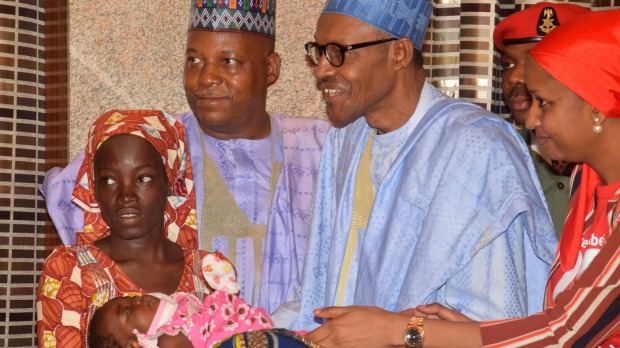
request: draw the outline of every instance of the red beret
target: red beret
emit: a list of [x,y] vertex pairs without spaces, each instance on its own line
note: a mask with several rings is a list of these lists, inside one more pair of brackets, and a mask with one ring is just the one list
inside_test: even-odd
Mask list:
[[530,55],[548,72],[557,80],[608,117],[620,118],[620,9],[594,12],[579,16],[566,25],[561,26],[546,37],[530,51]]
[[494,31],[493,39],[495,45],[500,51],[504,51],[504,45],[509,45],[536,42],[540,41],[544,36],[561,24],[565,23],[576,16],[591,11],[581,6],[565,3],[560,4],[556,3],[540,2],[524,10],[516,12],[506,18],[497,25]]

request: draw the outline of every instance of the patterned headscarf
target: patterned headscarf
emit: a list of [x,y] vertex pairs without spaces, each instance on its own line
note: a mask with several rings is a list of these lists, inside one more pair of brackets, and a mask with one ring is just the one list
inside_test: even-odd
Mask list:
[[196,222],[196,203],[191,166],[184,127],[180,122],[160,111],[146,110],[131,110],[125,111],[111,110],[99,117],[94,123],[90,130],[84,161],[79,171],[72,198],[73,202],[84,209],[84,231],[77,234],[77,244],[89,244],[110,234],[110,228],[102,217],[98,203],[95,197],[94,164],[95,153],[106,140],[113,136],[121,134],[132,134],[143,138],[153,145],[161,156],[172,193],[168,196],[165,214],[165,230],[168,238],[182,246],[188,248],[196,249],[198,242]]
[[[530,51],[530,55],[553,77],[598,110],[607,117],[620,118],[620,46],[620,9],[587,13],[579,16],[550,33]],[[586,215],[593,209],[595,189],[599,182],[599,176],[589,165],[583,165],[580,187],[569,207],[569,213],[560,243],[560,259],[563,270],[570,270],[575,266],[578,257]]]

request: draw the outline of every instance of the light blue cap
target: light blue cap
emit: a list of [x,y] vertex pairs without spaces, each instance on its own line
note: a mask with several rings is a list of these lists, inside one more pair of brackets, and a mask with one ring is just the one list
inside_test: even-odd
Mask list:
[[416,49],[421,51],[432,9],[432,3],[428,0],[327,0],[322,13],[335,13],[347,15],[353,17],[377,28],[395,37],[400,38],[407,37],[411,39]]

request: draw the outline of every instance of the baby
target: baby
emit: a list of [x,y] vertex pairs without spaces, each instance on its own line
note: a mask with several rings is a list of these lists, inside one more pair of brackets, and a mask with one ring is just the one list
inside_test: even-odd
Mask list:
[[208,347],[237,333],[272,328],[273,324],[263,309],[253,308],[236,296],[221,290],[217,290],[205,297],[201,303],[196,296],[186,293],[177,293],[170,296],[159,294],[130,297],[118,297],[109,301],[96,311],[92,318],[88,331],[88,339],[89,347],[145,347],[149,348],[160,347]]

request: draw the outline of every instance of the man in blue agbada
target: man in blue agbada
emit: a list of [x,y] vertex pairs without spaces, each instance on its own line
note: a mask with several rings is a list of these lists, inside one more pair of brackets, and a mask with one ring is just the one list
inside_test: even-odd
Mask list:
[[316,67],[316,76],[331,120],[336,127],[331,129],[324,145],[314,201],[307,255],[302,277],[301,312],[292,328],[310,330],[320,325],[313,309],[335,305],[367,305],[397,311],[436,301],[478,320],[523,316],[541,310],[544,287],[557,242],[546,204],[526,145],[510,124],[481,108],[470,103],[447,97],[425,81],[421,49],[432,7],[427,0],[374,1],[352,0],[328,0],[318,22],[314,42],[306,44],[308,55]]

